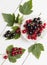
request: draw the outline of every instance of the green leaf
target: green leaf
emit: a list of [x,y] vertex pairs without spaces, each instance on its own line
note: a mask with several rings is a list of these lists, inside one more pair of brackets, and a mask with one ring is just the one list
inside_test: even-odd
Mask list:
[[23,16],[20,17],[19,13],[16,18],[15,23],[21,24],[23,20]]
[[7,26],[13,26],[13,25],[15,21],[15,15],[13,14],[8,14],[2,13],[3,17],[5,21],[6,23],[7,21]]
[[32,10],[32,0],[31,0],[27,2],[26,2],[22,5],[20,5],[19,10],[22,14],[27,15],[31,13],[32,12],[31,8]]
[[42,50],[43,52],[44,50],[44,48],[42,44],[38,43],[36,44],[35,44],[29,47],[28,50],[29,54],[31,51],[33,55],[35,55],[36,58],[39,58]]
[[6,50],[6,51],[11,52],[11,51],[13,47],[13,45],[11,45],[7,47]]
[[39,47],[41,51],[44,51],[44,48],[42,44],[38,43],[38,47]]
[[19,19],[19,15],[20,17],[19,13],[16,18],[15,23],[18,23]]
[[16,26],[13,26],[12,29],[14,31],[15,31],[20,27]]
[[14,56],[8,55],[8,58],[10,62],[15,63],[16,61],[16,57]]
[[14,38],[15,39],[16,39],[20,38],[21,34],[17,33]]
[[23,17],[22,15],[19,19],[18,24],[22,24],[23,18]]

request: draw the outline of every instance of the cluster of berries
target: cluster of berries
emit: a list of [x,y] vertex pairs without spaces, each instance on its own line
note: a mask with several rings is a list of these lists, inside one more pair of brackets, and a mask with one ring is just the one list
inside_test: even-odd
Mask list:
[[27,22],[23,25],[25,29],[23,30],[22,31],[23,34],[27,33],[28,37],[27,35],[27,38],[30,39],[36,40],[38,36],[40,36],[43,30],[44,28],[45,30],[46,24],[47,23],[42,23],[41,18],[39,18],[41,17],[35,18],[32,20],[30,19],[25,21]]
[[11,54],[13,56],[15,56],[19,54],[22,54],[22,48],[18,48],[16,47],[12,49]]
[[[13,48],[12,48],[11,52],[6,51],[7,54],[11,54],[11,56],[15,56],[19,54],[22,54],[24,52],[22,50],[24,49],[15,47]],[[3,56],[4,59],[7,59],[8,57],[8,55]]]
[[19,28],[14,32],[13,32],[9,30],[4,34],[4,38],[5,37],[9,39],[10,39],[14,38],[17,33],[20,34],[20,28]]

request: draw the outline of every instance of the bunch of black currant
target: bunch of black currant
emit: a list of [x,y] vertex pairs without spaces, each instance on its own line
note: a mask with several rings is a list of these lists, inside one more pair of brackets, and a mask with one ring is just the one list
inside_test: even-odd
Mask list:
[[5,37],[9,39],[13,39],[16,35],[16,34],[20,34],[20,28],[19,28],[13,32],[9,30],[4,34],[4,38]]

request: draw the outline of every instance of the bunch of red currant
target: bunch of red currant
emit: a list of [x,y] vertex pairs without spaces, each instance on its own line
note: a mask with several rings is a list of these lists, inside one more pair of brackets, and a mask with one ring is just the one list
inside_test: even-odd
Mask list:
[[22,54],[22,48],[18,48],[16,47],[12,49],[11,54],[13,56],[20,54]]
[[42,23],[41,18],[39,16],[38,18],[34,18],[33,20],[30,19],[25,21],[27,22],[24,24],[24,28],[26,29],[22,30],[23,35],[24,34],[27,33],[28,37],[27,35],[27,38],[30,39],[36,40],[38,36],[40,36],[43,30],[44,28],[45,30],[46,24],[47,23]]
[[[24,53],[21,51],[24,49],[15,47],[13,48],[12,48],[11,52],[6,51],[7,54],[11,54],[11,56],[15,56],[19,54],[20,54]],[[6,55],[2,58],[7,59],[8,57],[8,55]]]

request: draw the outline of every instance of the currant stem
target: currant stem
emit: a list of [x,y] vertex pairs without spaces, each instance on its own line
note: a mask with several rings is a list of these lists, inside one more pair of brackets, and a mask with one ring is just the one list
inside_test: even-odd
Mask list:
[[5,60],[0,64],[3,65],[4,64],[6,60]]
[[22,64],[23,65],[27,59],[30,54],[29,52]]

